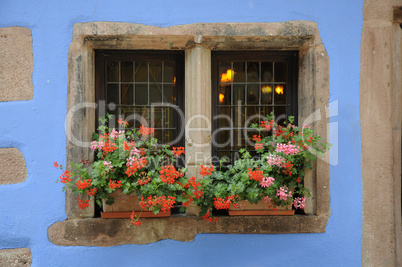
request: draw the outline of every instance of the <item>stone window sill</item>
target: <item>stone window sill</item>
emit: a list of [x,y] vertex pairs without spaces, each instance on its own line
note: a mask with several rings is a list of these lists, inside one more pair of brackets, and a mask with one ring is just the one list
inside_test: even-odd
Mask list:
[[165,239],[172,239],[180,241],[193,241],[196,234],[207,233],[234,234],[272,234],[295,233],[320,233],[325,232],[328,216],[315,216],[295,215],[293,216],[270,216],[220,217],[217,222],[208,222],[199,217],[179,216],[174,216],[166,218],[142,218],[143,224],[140,226],[131,225],[127,219],[104,219],[98,218],[76,219],[71,219],[53,224],[48,230],[49,240],[56,245],[65,246],[101,246],[106,247],[127,244],[146,244],[156,242]]

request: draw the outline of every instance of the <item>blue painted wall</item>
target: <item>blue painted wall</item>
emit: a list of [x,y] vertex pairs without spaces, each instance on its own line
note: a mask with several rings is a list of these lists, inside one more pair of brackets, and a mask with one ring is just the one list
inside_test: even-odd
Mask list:
[[[28,179],[22,184],[0,185],[0,249],[30,247],[33,257],[33,266],[109,266],[153,266],[275,266],[281,264],[285,266],[360,266],[361,258],[362,212],[361,155],[359,109],[360,39],[362,27],[362,0],[304,0],[243,0],[221,1],[215,0],[195,1],[187,0],[167,1],[145,0],[106,1],[98,0],[41,1],[3,0],[0,4],[0,27],[22,26],[32,30],[34,69],[33,74],[34,96],[31,101],[0,102],[0,147],[17,147],[24,155],[28,171]],[[317,22],[322,40],[330,58],[330,101],[339,100],[339,114],[331,120],[339,123],[339,150],[337,166],[331,166],[331,214],[325,234],[257,235],[228,235],[206,234],[197,235],[194,241],[185,243],[171,240],[166,240],[147,245],[127,245],[108,248],[55,246],[48,241],[47,228],[54,223],[66,219],[64,195],[55,181],[61,173],[51,166],[54,161],[65,162],[66,140],[64,129],[67,101],[67,60],[73,25],[80,22],[103,21],[131,22],[164,27],[174,25],[203,22],[278,22],[290,20],[309,20]]]

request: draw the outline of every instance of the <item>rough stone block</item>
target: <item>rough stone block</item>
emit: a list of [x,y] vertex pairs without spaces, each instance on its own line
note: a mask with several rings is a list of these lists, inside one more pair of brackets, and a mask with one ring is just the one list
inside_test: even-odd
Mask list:
[[16,148],[0,148],[0,184],[11,184],[20,183],[25,181],[27,177],[27,170],[24,158],[21,152]]
[[0,250],[0,266],[6,266],[10,267],[19,266],[31,266],[32,262],[32,257],[31,250],[28,248],[19,248],[15,249],[6,249]]
[[32,37],[30,29],[19,27],[11,27],[7,28],[0,28],[0,101],[29,100],[33,98],[33,88],[32,77],[33,65],[32,42]]

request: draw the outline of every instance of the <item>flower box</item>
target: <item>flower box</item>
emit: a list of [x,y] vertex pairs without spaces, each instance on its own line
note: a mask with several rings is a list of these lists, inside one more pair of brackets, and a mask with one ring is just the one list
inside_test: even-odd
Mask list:
[[101,212],[101,218],[107,219],[112,218],[129,218],[132,214],[132,210],[142,217],[168,217],[171,215],[171,211],[163,212],[162,211],[157,214],[151,211],[144,211],[139,204],[138,197],[134,194],[127,195],[123,194],[122,190],[118,189],[109,196],[113,197],[115,202],[111,205],[107,205],[104,200],[102,200],[103,208],[103,212]]
[[242,216],[265,215],[294,215],[295,211],[296,210],[292,210],[292,204],[283,207],[281,206],[275,206],[270,202],[260,201],[256,204],[252,204],[247,201],[240,201],[237,207],[230,206],[228,210],[229,216]]

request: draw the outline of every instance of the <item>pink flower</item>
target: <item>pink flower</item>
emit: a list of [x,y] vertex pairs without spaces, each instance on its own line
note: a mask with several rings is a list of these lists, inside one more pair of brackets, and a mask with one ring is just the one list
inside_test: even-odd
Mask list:
[[305,205],[305,202],[306,198],[302,197],[297,197],[299,198],[295,198],[293,204],[296,209],[299,208],[304,209]]
[[291,197],[292,196],[292,192],[287,190],[289,189],[287,187],[286,190],[284,186],[279,189],[279,191],[277,188],[277,194],[276,194],[281,200],[285,200],[286,201],[288,197]]
[[273,182],[275,179],[272,177],[267,177],[269,178],[264,177],[260,183],[261,187],[267,187],[271,186]]
[[118,138],[120,136],[126,132],[122,131],[117,131],[114,127],[111,133],[110,132],[110,137],[114,139]]
[[286,154],[287,155],[294,155],[298,153],[299,151],[299,147],[295,145],[294,145],[289,142],[288,144],[284,144],[278,143],[275,151],[279,153],[280,152],[282,152]]
[[267,161],[269,165],[276,165],[280,167],[281,167],[283,162],[284,162],[284,158],[278,155],[272,155],[272,154],[267,157],[268,161]]

